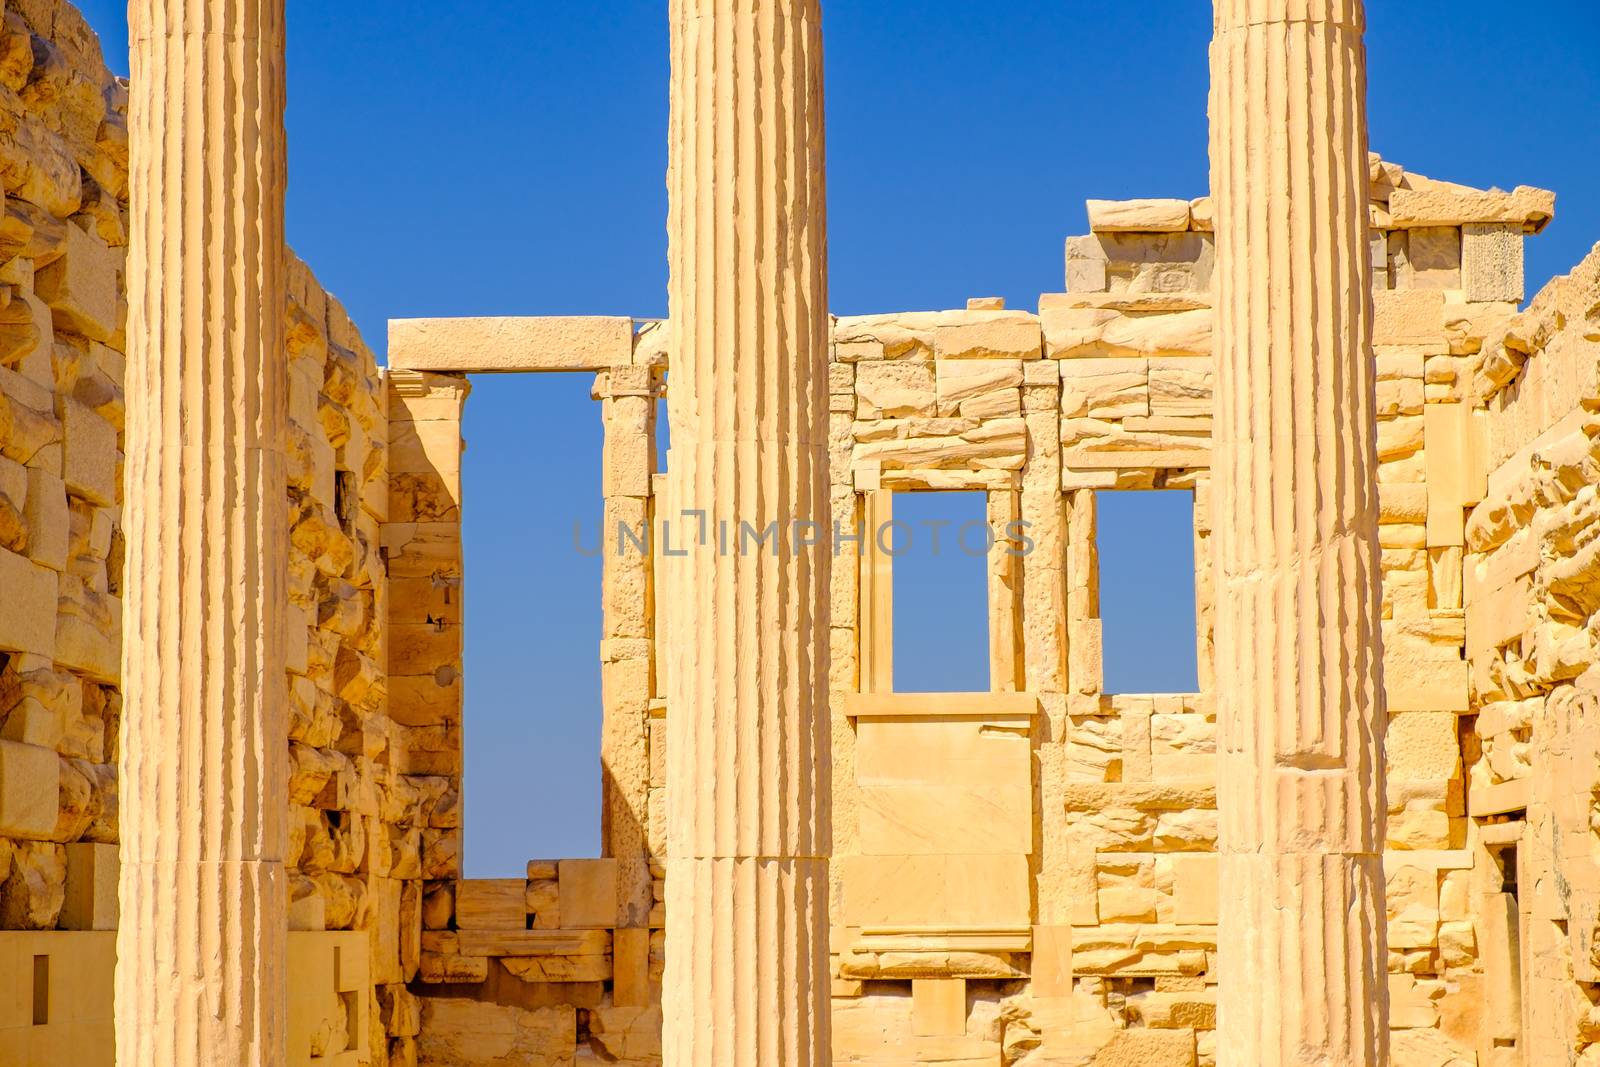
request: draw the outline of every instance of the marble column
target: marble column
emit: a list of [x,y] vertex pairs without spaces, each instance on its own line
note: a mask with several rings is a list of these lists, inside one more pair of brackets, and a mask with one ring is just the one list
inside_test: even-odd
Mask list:
[[[828,592],[830,548],[797,545],[794,521],[828,524],[827,312],[821,30],[818,0],[671,0],[670,164],[671,449],[667,467],[675,554],[665,559],[673,638],[667,654],[668,859],[664,1058],[671,1067],[794,1067],[829,1063],[827,856],[829,852]],[[684,545],[699,529],[683,510],[704,512],[704,539]],[[755,541],[776,522],[778,543]]]
[[285,181],[283,0],[132,0],[131,181],[126,462],[127,610],[123,656],[124,704],[119,764],[121,800],[121,902],[115,1011],[118,1063],[124,1067],[265,1067],[286,1063],[286,769],[285,623],[287,546],[284,450],[287,375],[282,326],[285,293],[282,212]]
[[1211,151],[1218,259],[1218,418],[1215,456],[1218,605],[1216,636],[1222,867],[1221,1014],[1216,1061],[1234,1067],[1366,1067],[1388,1062],[1384,887],[1380,591],[1370,282],[1364,16],[1362,0],[1215,0]]

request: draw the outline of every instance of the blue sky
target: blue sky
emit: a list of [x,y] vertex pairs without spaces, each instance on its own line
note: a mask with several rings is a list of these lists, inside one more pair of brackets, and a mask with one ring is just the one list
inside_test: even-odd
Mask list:
[[[387,318],[421,315],[610,313],[652,317],[665,311],[666,0],[289,2],[290,240],[382,352]],[[1201,0],[988,0],[831,0],[826,11],[832,305],[841,314],[958,306],[970,295],[1001,295],[1020,308],[1061,287],[1062,238],[1084,230],[1083,199],[1205,193],[1208,5]],[[598,567],[572,553],[572,520],[597,521],[598,413],[579,379],[479,380],[468,414],[468,868],[473,875],[514,874],[532,856],[591,854],[597,845]],[[1487,0],[1376,0],[1368,5],[1372,144],[1387,157],[1428,175],[1475,185],[1537,184],[1558,191],[1557,221],[1528,247],[1530,291],[1579,260],[1600,237],[1600,7],[1591,0],[1536,0],[1513,7]],[[1132,505],[1109,536],[1144,558],[1165,557],[1175,546],[1162,524]],[[126,71],[124,6],[111,0],[84,3],[115,69]],[[929,623],[927,667],[955,671],[950,650],[983,641],[981,627],[960,641],[923,611],[905,615]],[[1134,632],[1108,615],[1108,648]],[[1171,591],[1171,575],[1149,575],[1145,592]],[[971,596],[970,576],[954,575],[950,595]]]

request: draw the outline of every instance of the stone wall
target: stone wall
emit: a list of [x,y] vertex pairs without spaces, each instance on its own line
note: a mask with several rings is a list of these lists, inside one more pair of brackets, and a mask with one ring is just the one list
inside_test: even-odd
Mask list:
[[[1037,315],[976,298],[963,310],[836,318],[830,370],[830,483],[837,552],[830,606],[835,845],[831,879],[835,1060],[842,1064],[1143,1064],[1183,1067],[1215,1063],[1217,886],[1210,485],[1214,255],[1208,201],[1091,202],[1091,235],[1067,242],[1067,292],[1042,296]],[[1499,719],[1514,737],[1480,741],[1471,728],[1483,693],[1467,650],[1500,609],[1473,610],[1472,529],[1496,483],[1488,473],[1575,405],[1575,357],[1527,359],[1582,314],[1543,295],[1523,318],[1522,240],[1550,220],[1554,197],[1533,189],[1489,193],[1431,180],[1374,157],[1371,168],[1380,509],[1388,711],[1388,930],[1396,1065],[1500,1064],[1519,1054],[1489,991],[1515,988],[1517,917],[1484,909],[1508,802],[1477,767],[1480,751],[1534,766],[1520,718]],[[653,445],[653,397],[664,390],[662,331],[615,319],[407,321],[390,328],[394,372],[393,433],[415,436],[388,532],[391,555],[429,583],[395,628],[425,624],[412,653],[390,649],[393,674],[411,676],[412,759],[444,776],[460,775],[459,607],[441,598],[459,581],[459,421],[467,371],[595,371],[607,438],[603,742],[608,861],[530,864],[525,881],[460,881],[456,835],[428,871],[420,1062],[494,1064],[536,1052],[564,1064],[592,1056],[638,1065],[658,1062],[667,705],[659,676],[668,636],[652,581],[674,520],[679,551],[693,520],[674,511]],[[893,554],[876,534],[893,520],[895,494],[931,490],[983,492],[990,529],[988,617],[991,693],[932,695],[893,692]],[[1096,518],[1100,491],[1178,490],[1193,493],[1199,687],[1193,694],[1110,693],[1104,688]],[[652,517],[653,556],[626,550],[618,522],[641,537]],[[1575,493],[1589,475],[1557,479]]]
[[[122,550],[121,536],[127,167],[126,85],[106,71],[97,39],[76,9],[58,0],[11,0],[0,38],[0,179],[5,194],[0,233],[0,932],[36,931],[23,954],[45,953],[84,974],[60,995],[109,997],[111,954],[70,932],[116,929]],[[386,568],[378,532],[388,506],[386,399],[374,358],[344,311],[300,261],[291,259],[287,324],[290,377],[290,626],[291,924],[297,931],[363,931],[372,948],[371,962],[333,975],[331,947],[348,941],[293,941],[292,971],[312,978],[293,1003],[295,1062],[385,1063],[392,1038],[398,1062],[410,1062],[418,1014],[404,987],[419,965],[422,829],[455,819],[456,793],[442,780],[405,777],[393,761],[385,679]],[[80,1016],[96,1020],[93,1038],[71,1037],[78,1058],[109,1063],[110,1005],[89,1005]],[[0,1017],[0,1035],[45,1041],[47,1027],[11,1036],[12,1019]],[[369,972],[373,984],[348,1001],[349,975]]]
[[[0,173],[5,192],[0,234],[0,543],[0,930],[106,929],[114,927],[122,569],[120,529],[125,321],[121,279],[126,241],[127,155],[126,90],[104,70],[96,39],[76,11],[50,3],[9,4],[0,41]],[[112,900],[96,900],[108,870]]]
[[[835,1062],[864,1065],[1213,1065],[1216,1009],[1216,720],[1211,675],[1212,241],[1208,200],[1091,201],[1089,235],[1067,241],[1065,293],[1045,294],[1035,314],[981,298],[960,310],[836,318],[829,377],[831,519],[843,535],[830,594],[835,850],[831,881]],[[289,279],[291,904],[296,1064],[660,1063],[667,629],[653,583],[671,513],[655,434],[668,331],[623,320],[513,320],[397,329],[390,351],[405,369],[382,374],[342,308],[296,260]],[[1371,184],[1387,723],[1389,967],[1396,1067],[1600,1064],[1600,867],[1592,833],[1600,784],[1600,595],[1595,586],[1600,446],[1600,250],[1523,310],[1522,241],[1552,217],[1550,193],[1478,191],[1429,179],[1373,158]],[[0,969],[42,954],[99,976],[115,924],[127,101],[81,16],[58,0],[11,0],[0,37],[0,954]],[[461,420],[469,370],[592,372],[606,439],[602,750],[603,860],[531,860],[524,879],[462,879]],[[893,691],[893,556],[875,534],[893,519],[895,494],[930,490],[983,492],[989,528],[990,693],[929,695]],[[1193,493],[1199,683],[1195,693],[1108,693],[1103,672],[1096,494],[1110,489]],[[71,1037],[87,1061],[108,1061],[110,1014],[91,1003],[74,1010],[93,1038]],[[97,979],[73,987],[88,1002],[110,995]],[[0,1013],[0,1042],[24,1025]]]
[[[1487,487],[1466,521],[1466,645],[1472,680],[1471,718],[1466,719],[1467,788],[1473,867],[1462,874],[1454,900],[1472,914],[1477,935],[1486,1038],[1523,1048],[1527,1063],[1600,1064],[1600,953],[1600,854],[1595,847],[1600,774],[1600,597],[1596,582],[1600,527],[1600,417],[1600,251],[1599,247],[1569,275],[1554,281],[1520,314],[1491,336],[1463,375],[1469,401],[1485,413]],[[1482,1063],[1512,1062],[1485,1048]]]
[[[1067,242],[1067,293],[1043,296],[1038,317],[990,310],[838,320],[835,338],[835,520],[892,515],[881,489],[973,489],[1021,496],[990,514],[1021,515],[1045,548],[1021,560],[1021,599],[1001,573],[992,584],[990,634],[1021,634],[1023,668],[994,657],[995,689],[1025,688],[1034,743],[1032,828],[1006,856],[996,796],[940,799],[941,858],[896,859],[892,880],[870,876],[896,850],[931,852],[924,828],[899,811],[893,841],[883,840],[884,760],[865,751],[929,752],[940,715],[974,714],[988,737],[1003,729],[1002,704],[947,700],[925,708],[920,724],[902,698],[886,697],[886,630],[893,569],[868,546],[861,568],[835,568],[836,1062],[934,1062],[1210,1064],[1214,1060],[1216,918],[1215,712],[1212,699],[1209,463],[1213,400],[1210,209],[1206,201],[1090,202],[1091,235]],[[1498,414],[1479,411],[1486,338],[1502,332],[1523,297],[1521,241],[1549,221],[1554,199],[1533,189],[1490,194],[1427,179],[1375,158],[1371,167],[1388,722],[1388,932],[1396,1064],[1498,1063],[1484,985],[1513,981],[1479,953],[1483,915],[1469,890],[1484,876],[1462,756],[1473,754],[1466,645],[1473,625],[1462,601],[1466,514],[1483,496]],[[1095,520],[1097,491],[1157,489],[1194,492],[1200,692],[1189,694],[1108,694],[1103,685]],[[934,790],[950,768],[904,758],[892,785]],[[1054,476],[1060,500],[1030,504],[1027,487]],[[1553,375],[1547,394],[1575,404],[1568,380]],[[1015,852],[1026,852],[1029,881],[1015,884]],[[980,864],[984,878],[950,874]]]

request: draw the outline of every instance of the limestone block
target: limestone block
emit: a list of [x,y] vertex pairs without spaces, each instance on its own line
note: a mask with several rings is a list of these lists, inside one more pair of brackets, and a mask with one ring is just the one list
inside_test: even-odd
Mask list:
[[54,1067],[59,1064],[111,1067],[115,1059],[112,1029],[113,980],[116,946],[115,933],[42,930],[33,932],[0,931],[0,995],[0,1062],[10,1067]]
[[1465,404],[1430,404],[1425,409],[1427,457],[1427,481],[1429,496],[1429,545],[1437,547],[1459,546],[1464,543],[1465,509],[1483,499],[1488,490],[1487,425],[1483,417]]
[[1094,232],[1181,232],[1189,229],[1191,220],[1191,207],[1188,201],[1173,199],[1142,199],[1115,201],[1090,199],[1087,204],[1090,229]]
[[292,932],[287,940],[287,982],[289,994],[287,1067],[357,1067],[368,1060],[371,1027],[369,1015],[372,1000],[365,934],[348,932]]
[[934,328],[934,354],[936,359],[1008,359],[1031,360],[1041,358],[1041,334],[1038,318],[1022,312],[973,312],[963,315],[958,321],[942,322]]
[[1072,965],[1072,928],[1068,926],[1034,926],[1031,965],[1031,991],[1034,996],[1044,998],[1070,996],[1074,985]]
[[504,880],[465,879],[456,884],[455,909],[456,927],[462,930],[523,930],[526,923],[526,883],[524,879]]
[[1091,1067],[1196,1067],[1195,1035],[1193,1030],[1134,1029],[1118,1031],[1090,1062]]
[[1140,358],[1083,358],[1062,361],[1062,412],[1065,417],[1074,418],[1088,417],[1108,419],[1151,415],[1148,367],[1148,361]]
[[1080,258],[1073,255],[1073,239],[1069,239],[1066,263],[1065,286],[1067,293],[1105,293],[1108,288],[1108,264],[1102,252],[1097,258]]
[[650,979],[650,932],[648,928],[633,929],[626,928],[615,930],[613,941],[613,1004],[618,1007],[646,1008],[651,1004]]
[[912,1004],[913,1034],[920,1037],[965,1036],[967,1029],[967,984],[965,979],[915,979],[912,983]]
[[1411,455],[1423,447],[1425,439],[1424,417],[1418,416],[1401,416],[1380,421],[1377,428],[1379,460],[1387,461]]
[[390,320],[389,367],[400,370],[464,373],[535,371],[596,371],[633,363],[634,324],[631,319],[610,317],[529,317]]
[[614,928],[617,922],[617,862],[613,859],[594,860],[561,860],[559,866],[560,914],[563,928],[573,930]]
[[1439,918],[1438,881],[1436,872],[1430,868],[1403,866],[1389,873],[1387,879],[1386,901],[1388,924],[1388,944],[1395,948],[1427,948],[1436,944]]
[[396,422],[391,425],[388,452],[388,466],[392,474],[432,474],[440,478],[451,497],[459,502],[459,476],[463,447],[459,422],[447,420],[419,422]]
[[[1478,1067],[1482,1062],[1470,1048],[1463,1047],[1436,1029],[1419,1028],[1398,1030],[1393,1033],[1389,1063],[1393,1067]],[[1510,1066],[1516,1060],[1488,1060],[1488,1067]]]
[[1389,212],[1396,227],[1480,224],[1516,224],[1528,232],[1538,233],[1553,216],[1555,201],[1554,192],[1521,186],[1509,193],[1498,190],[1481,191],[1443,183],[1430,183],[1420,188],[1394,190],[1389,201]]
[[858,783],[864,786],[925,785],[934,780],[945,786],[985,790],[1016,785],[1029,779],[1029,740],[1024,723],[1010,723],[1007,730],[997,723],[990,729],[981,717],[939,717],[935,711],[927,718],[862,718],[858,726],[856,761]]
[[1389,418],[1399,415],[1421,415],[1426,396],[1422,380],[1409,379],[1378,381],[1376,396],[1377,405],[1376,412],[1379,418]]
[[68,535],[70,525],[66,489],[61,478],[43,468],[28,468],[26,500],[23,512],[27,533],[27,555],[34,562],[58,572],[65,570],[67,562]]
[[870,361],[857,364],[857,419],[873,419],[885,417],[932,416],[936,414],[937,402],[933,367],[923,363],[899,361],[892,362]]
[[[409,726],[430,726],[459,724],[461,717],[461,689],[459,671],[450,666],[441,666],[433,673],[417,676],[390,676],[387,681],[390,714],[396,722]],[[392,662],[391,669],[400,665]]]
[[18,112],[15,128],[10,130],[0,150],[0,171],[9,197],[34,205],[55,218],[68,218],[82,207],[83,193],[82,170],[70,147],[62,137],[31,112]]
[[846,925],[869,927],[927,926],[944,929],[971,927],[992,929],[1030,927],[1027,857],[992,857],[976,863],[969,857],[933,856],[873,857],[846,855],[836,858],[843,886],[842,916]]
[[1456,227],[1417,227],[1404,234],[1404,255],[1398,262],[1397,289],[1457,289],[1461,287],[1462,247],[1461,230]]
[[101,506],[114,506],[117,502],[119,454],[116,429],[91,409],[68,396],[58,400],[63,430],[63,461],[62,476],[70,493]]
[[1410,345],[1447,350],[1443,344],[1445,305],[1443,292],[1438,290],[1393,290],[1374,293],[1374,311],[1373,340],[1375,345]]
[[103,343],[119,330],[119,273],[123,258],[117,249],[110,248],[102,238],[76,225],[64,227],[65,240],[63,256],[36,272],[35,293],[50,306],[56,328]]
[[1447,711],[1465,713],[1468,709],[1469,664],[1465,660],[1433,659],[1421,662],[1406,658],[1400,649],[1386,654],[1385,689],[1390,712],[1432,712]]
[[1385,742],[1389,778],[1393,780],[1446,781],[1460,776],[1461,760],[1457,732],[1458,718],[1453,712],[1427,711],[1410,711],[1391,714]]
[[1149,392],[1150,412],[1151,416],[1210,416],[1213,410],[1214,366],[1210,359],[1152,357],[1149,362]]
[[1022,360],[941,360],[936,363],[937,414],[941,416],[998,417],[1019,415],[1021,399],[1018,391],[1023,381]]
[[77,576],[68,573],[60,580],[54,655],[59,664],[100,683],[116,684],[120,671],[120,656],[122,601],[91,588]]
[[1173,900],[1172,921],[1181,924],[1205,924],[1218,922],[1219,909],[1219,857],[1214,854],[1175,854],[1170,857],[1173,880]]
[[[947,467],[994,471],[1020,470],[1024,465],[1026,446],[1026,423],[1018,417],[991,420],[952,435],[926,436],[864,441],[856,446],[854,457],[858,472],[875,466],[885,469],[933,469]],[[994,485],[983,484],[981,488],[1005,488],[1010,486],[1010,479],[999,478]],[[857,488],[864,491],[866,487],[858,479]]]
[[60,801],[60,762],[54,750],[10,741],[0,741],[0,836],[41,840],[50,839],[56,827]]
[[860,784],[857,794],[860,851],[870,855],[955,855],[1028,854],[1032,846],[1032,789],[1026,782],[977,789],[928,783],[924,784]]
[[60,928],[68,930],[116,930],[118,918],[118,880],[119,868],[118,847],[114,844],[70,843],[65,846],[66,860],[65,898],[60,917]]
[[464,1064],[479,1067],[519,1064],[570,1064],[575,1053],[576,1032],[575,1009],[569,1006],[528,1009],[458,998],[424,997],[417,1045],[418,1063],[422,1067],[457,1067]]
[[1058,359],[1117,356],[1207,356],[1211,355],[1215,313],[1208,308],[1130,315],[1106,309],[1067,308],[1043,312],[1042,319],[1047,357]]
[[1504,301],[1521,303],[1525,294],[1523,227],[1517,224],[1489,224],[1473,223],[1462,226],[1462,287],[1468,302]]
[[485,981],[489,973],[490,961],[487,957],[470,957],[461,954],[459,940],[456,934],[446,931],[424,931],[421,940],[420,978],[422,982],[432,984],[476,983]]
[[55,572],[22,556],[0,549],[0,588],[5,594],[5,609],[0,611],[0,650],[31,653],[53,659],[55,647],[58,577]]
[[1212,233],[1182,232],[1152,233],[1095,233],[1091,239],[1100,245],[1108,265],[1108,288],[1112,299],[1149,312],[1196,306],[1196,298],[1184,295],[1202,293],[1210,289],[1216,263],[1215,242]]

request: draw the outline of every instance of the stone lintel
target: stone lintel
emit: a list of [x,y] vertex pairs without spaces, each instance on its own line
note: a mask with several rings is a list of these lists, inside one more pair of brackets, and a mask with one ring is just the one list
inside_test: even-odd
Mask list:
[[495,373],[595,371],[630,365],[634,362],[635,324],[632,318],[593,316],[404,319],[389,321],[389,365],[390,369],[459,373]]

